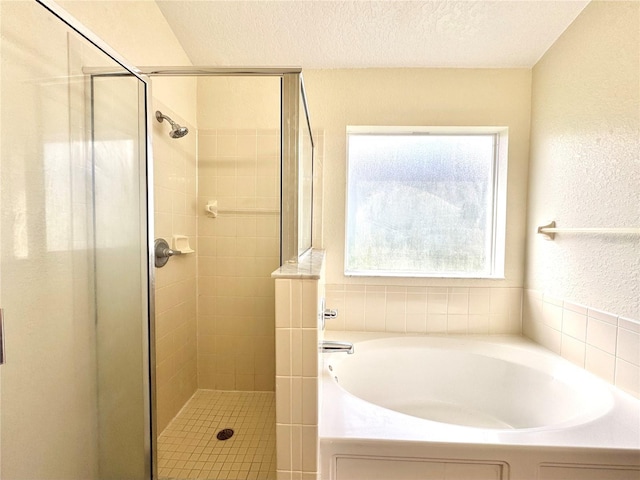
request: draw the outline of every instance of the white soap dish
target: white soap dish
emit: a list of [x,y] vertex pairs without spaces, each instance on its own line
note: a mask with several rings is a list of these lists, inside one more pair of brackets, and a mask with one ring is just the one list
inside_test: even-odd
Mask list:
[[194,253],[194,251],[189,244],[189,240],[187,236],[179,235],[173,235],[173,250],[179,251],[183,254]]

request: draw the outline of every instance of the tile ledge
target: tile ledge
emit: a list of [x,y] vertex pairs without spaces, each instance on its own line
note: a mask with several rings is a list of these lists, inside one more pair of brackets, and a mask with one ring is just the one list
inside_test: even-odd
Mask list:
[[306,253],[299,259],[298,263],[288,263],[275,270],[271,275],[272,278],[277,279],[320,279],[322,268],[324,264],[325,252],[324,250],[311,249],[310,251]]

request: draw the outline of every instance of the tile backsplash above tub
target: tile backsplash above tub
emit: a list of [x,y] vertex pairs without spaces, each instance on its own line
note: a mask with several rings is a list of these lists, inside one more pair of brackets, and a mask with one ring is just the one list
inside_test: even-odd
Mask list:
[[543,346],[627,392],[640,398],[640,322],[569,301],[551,296],[535,290],[525,290],[523,306],[523,334]]
[[522,288],[499,288],[485,287],[481,288],[437,287],[377,286],[354,284],[326,284],[326,307],[338,310],[338,317],[327,321],[326,328],[332,330],[436,334],[520,334],[522,330],[521,322],[522,314]]

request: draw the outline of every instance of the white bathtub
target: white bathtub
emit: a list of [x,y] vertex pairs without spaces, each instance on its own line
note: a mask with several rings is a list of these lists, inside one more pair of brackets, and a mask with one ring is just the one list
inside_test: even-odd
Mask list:
[[321,414],[319,427],[322,476],[324,480],[484,479],[539,480],[547,479],[640,480],[640,402],[553,354],[520,337],[420,337],[348,332],[327,332],[324,337],[355,342],[355,354],[324,355]]

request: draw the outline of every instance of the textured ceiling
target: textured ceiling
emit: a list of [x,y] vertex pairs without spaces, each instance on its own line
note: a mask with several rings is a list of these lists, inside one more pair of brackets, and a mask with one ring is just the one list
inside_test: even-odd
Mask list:
[[551,0],[537,1],[468,1],[446,0],[416,1],[333,1],[303,0],[281,1],[155,0],[193,63],[199,65],[250,66],[301,66],[305,68],[424,67],[532,67],[589,2],[580,0],[560,1]]
[[281,1],[155,0],[193,63],[197,65],[252,66],[300,66],[304,68],[426,67],[532,67],[589,2],[580,0],[562,1],[549,0],[537,1],[468,1],[446,0],[416,1],[333,1],[303,0]]

